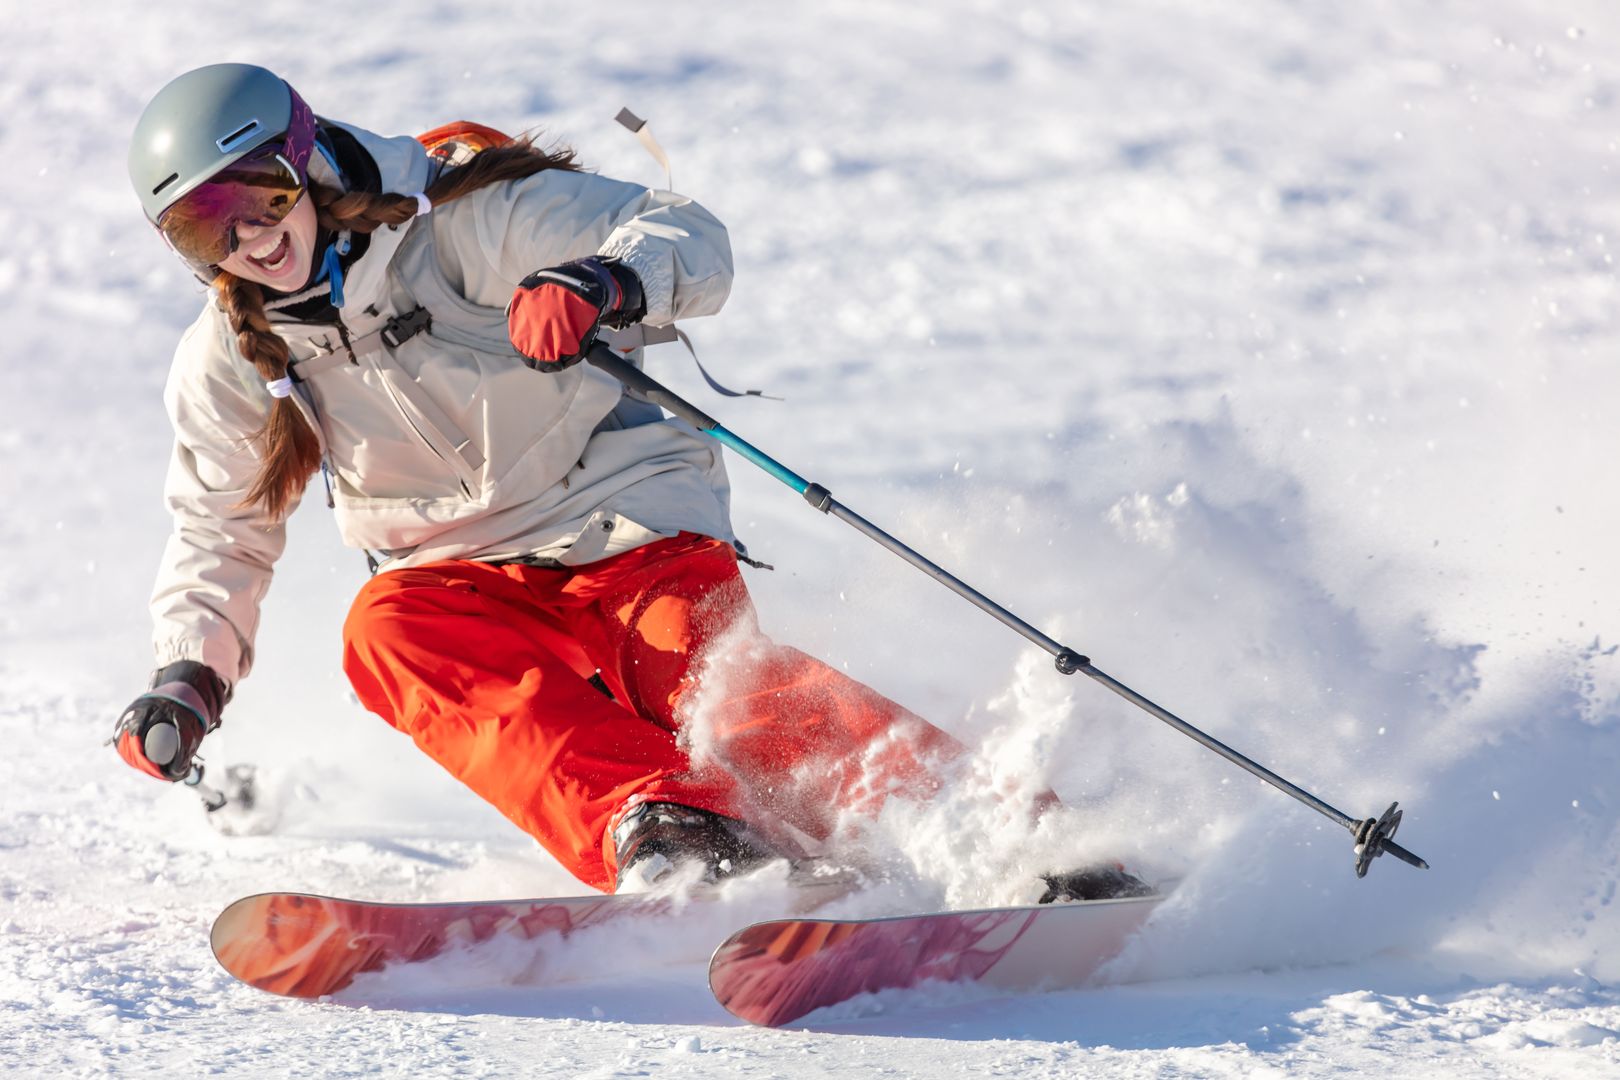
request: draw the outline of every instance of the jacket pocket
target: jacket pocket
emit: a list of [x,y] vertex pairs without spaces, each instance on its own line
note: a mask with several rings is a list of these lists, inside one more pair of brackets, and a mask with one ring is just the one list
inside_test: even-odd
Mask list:
[[368,354],[366,361],[375,373],[380,385],[405,423],[418,439],[456,475],[463,493],[471,499],[481,493],[486,460],[483,451],[434,396],[430,389],[400,367],[385,350]]
[[334,510],[342,536],[349,545],[386,552],[403,552],[417,547],[460,522],[484,513],[484,506],[460,493],[438,496],[375,496],[362,493],[339,473],[334,478]]
[[537,373],[525,365],[509,347],[503,352],[479,342],[476,336],[436,315],[433,328],[412,338],[378,364],[394,370],[388,384],[402,410],[437,450],[473,484],[473,492],[488,500],[535,497],[560,482],[577,463],[597,423],[612,410],[620,395],[617,384],[583,365],[555,374]]

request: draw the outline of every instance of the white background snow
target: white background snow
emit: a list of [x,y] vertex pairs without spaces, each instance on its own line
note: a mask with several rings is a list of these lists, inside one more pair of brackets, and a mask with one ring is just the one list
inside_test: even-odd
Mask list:
[[[1620,13],[1601,0],[1064,4],[446,4],[107,5],[65,0],[0,13],[0,315],[0,1070],[21,1075],[1017,1076],[1612,1076],[1620,1074],[1620,593],[1615,250],[1620,247]],[[1357,882],[1344,833],[1084,680],[1064,680],[1017,638],[741,462],[732,464],[739,531],[777,571],[749,575],[767,626],[986,747],[984,769],[1055,785],[1084,825],[1052,850],[1114,855],[1184,885],[1098,988],[1022,999],[948,991],[882,995],[781,1033],[744,1028],[711,1002],[695,962],[485,993],[419,987],[395,1008],[285,1002],[237,985],[213,964],[206,929],[230,898],[270,887],[408,900],[575,892],[566,873],[350,698],[337,662],[340,620],[365,571],[312,497],[265,609],[259,664],[206,749],[210,767],[249,761],[287,780],[282,820],[268,836],[222,837],[191,795],[136,776],[100,743],[150,670],[144,600],[168,524],[158,496],[169,440],[159,396],[172,346],[202,297],[141,218],[122,166],[128,133],[145,99],[180,70],[225,58],[265,63],[288,77],[319,112],[396,134],[463,117],[565,139],[601,172],[658,185],[660,172],[611,118],[623,104],[648,117],[674,160],[675,183],[729,223],[739,276],[725,313],[688,327],[719,376],[787,399],[733,402],[711,397],[677,347],[655,350],[648,366],[737,430],[1124,680],[1359,817],[1401,799],[1404,840],[1434,865],[1423,874],[1386,858]],[[1005,837],[958,805],[950,813],[886,824],[946,903],[998,898]]]

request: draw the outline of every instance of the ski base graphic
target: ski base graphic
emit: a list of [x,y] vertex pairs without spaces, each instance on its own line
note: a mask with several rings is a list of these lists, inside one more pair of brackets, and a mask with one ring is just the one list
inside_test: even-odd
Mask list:
[[606,895],[528,900],[428,904],[368,902],[297,893],[267,893],[246,897],[231,904],[217,917],[211,932],[211,946],[220,964],[239,981],[274,994],[310,999],[340,991],[359,974],[432,958],[452,948],[480,945],[502,938],[501,948],[546,941],[623,918],[671,915],[676,905],[669,898]]
[[774,1027],[790,1023],[815,1010],[878,990],[913,987],[928,981],[970,982],[1011,990],[1059,989],[1081,985],[1124,946],[1164,896],[865,919],[790,918],[753,924],[733,935],[717,949],[710,963],[710,985],[719,1003],[736,1016],[754,1024]]

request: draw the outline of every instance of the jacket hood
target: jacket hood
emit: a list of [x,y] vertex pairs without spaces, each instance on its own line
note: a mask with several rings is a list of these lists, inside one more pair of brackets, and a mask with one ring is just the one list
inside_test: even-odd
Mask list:
[[[333,125],[350,133],[371,157],[377,168],[382,192],[412,195],[420,192],[432,181],[434,163],[421,143],[411,136],[386,137],[335,121]],[[409,231],[409,224],[402,226],[384,226],[371,233],[368,249],[347,271],[344,281],[344,308],[365,307],[374,304],[385,291],[389,262]]]

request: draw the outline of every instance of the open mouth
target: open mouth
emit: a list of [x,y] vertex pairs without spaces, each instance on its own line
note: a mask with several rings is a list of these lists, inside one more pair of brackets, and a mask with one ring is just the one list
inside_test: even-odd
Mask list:
[[273,245],[255,252],[248,253],[247,258],[250,263],[267,274],[274,275],[285,269],[291,253],[290,237],[284,230]]

